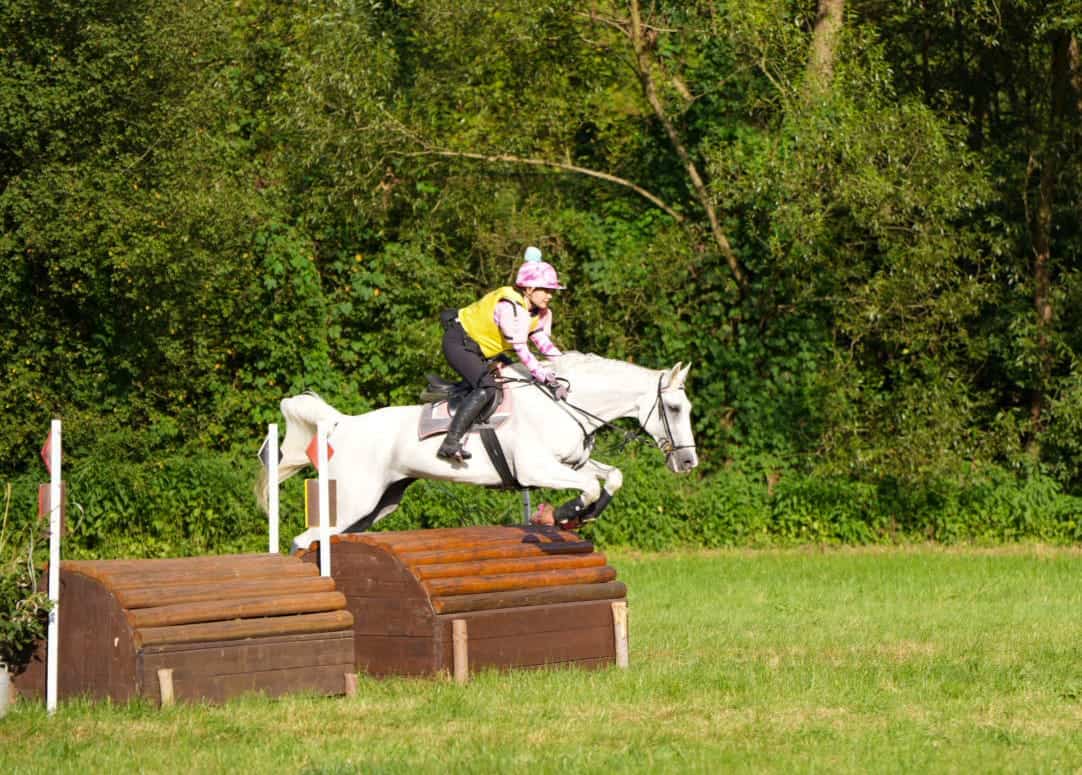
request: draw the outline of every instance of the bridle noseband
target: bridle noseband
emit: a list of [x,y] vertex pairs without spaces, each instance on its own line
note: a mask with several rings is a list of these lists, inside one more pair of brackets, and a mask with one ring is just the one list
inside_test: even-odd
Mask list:
[[657,410],[663,426],[665,437],[657,442],[658,447],[668,459],[678,450],[690,448],[694,450],[695,444],[681,445],[676,445],[667,413],[663,401],[663,395],[662,381],[664,374],[659,377],[655,402],[642,424],[644,430],[655,409]]

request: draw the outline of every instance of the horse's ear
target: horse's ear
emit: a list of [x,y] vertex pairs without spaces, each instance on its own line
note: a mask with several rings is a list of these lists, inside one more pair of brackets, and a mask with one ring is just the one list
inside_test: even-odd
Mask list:
[[679,387],[678,380],[682,366],[682,363],[678,362],[665,376],[662,381],[662,389],[678,389]]
[[677,379],[677,383],[680,388],[684,387],[686,383],[687,376],[692,365],[689,362],[682,370],[678,375]]

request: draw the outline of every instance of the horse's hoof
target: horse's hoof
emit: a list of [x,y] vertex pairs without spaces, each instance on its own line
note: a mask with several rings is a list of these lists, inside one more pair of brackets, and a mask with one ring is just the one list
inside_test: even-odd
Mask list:
[[538,507],[534,514],[530,517],[530,524],[542,526],[551,526],[555,525],[554,510],[550,504],[546,503],[541,503]]

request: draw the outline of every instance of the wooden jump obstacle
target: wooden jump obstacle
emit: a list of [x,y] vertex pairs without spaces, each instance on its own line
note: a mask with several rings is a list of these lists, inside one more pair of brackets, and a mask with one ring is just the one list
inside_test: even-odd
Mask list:
[[[121,702],[140,697],[169,705],[174,699],[221,701],[245,692],[262,692],[271,696],[298,691],[343,695],[354,669],[353,619],[332,579],[320,577],[316,568],[293,557],[270,554],[143,560],[64,561],[59,565],[63,608],[59,636],[59,697],[84,695]],[[45,643],[40,644],[26,671],[15,677],[15,686],[21,695],[42,697],[45,693]]]
[[[626,661],[626,588],[593,545],[573,533],[549,527],[479,527],[335,535],[331,540],[331,573],[353,616],[356,669],[373,674],[421,675],[447,672],[464,681],[467,670],[570,664],[593,667]],[[319,565],[319,543],[297,554],[307,563]]]

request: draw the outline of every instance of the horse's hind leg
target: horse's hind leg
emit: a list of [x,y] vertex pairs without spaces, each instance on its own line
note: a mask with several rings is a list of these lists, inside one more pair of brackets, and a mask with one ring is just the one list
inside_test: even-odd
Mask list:
[[[381,483],[363,483],[359,485],[348,479],[336,478],[336,513],[334,517],[335,526],[330,528],[330,534],[335,535],[345,532],[362,532],[370,527],[376,519],[392,511],[396,508],[407,483],[392,484],[389,488]],[[293,539],[292,550],[307,549],[313,541],[319,540],[319,527],[310,527]],[[392,491],[398,496],[385,503],[384,501]]]
[[343,529],[343,533],[357,533],[366,531],[382,518],[394,512],[398,507],[406,489],[417,479],[411,478],[405,478],[395,482],[386,489],[373,510]]

